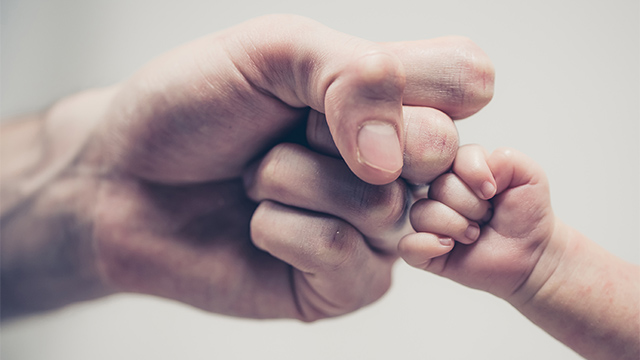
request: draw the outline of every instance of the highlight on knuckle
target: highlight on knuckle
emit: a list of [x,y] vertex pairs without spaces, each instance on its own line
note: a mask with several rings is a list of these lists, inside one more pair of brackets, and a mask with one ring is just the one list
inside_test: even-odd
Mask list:
[[269,206],[269,202],[262,202],[255,210],[250,221],[250,236],[251,240],[256,247],[262,250],[267,251],[268,245],[268,235],[270,232],[272,227],[269,223],[267,214]]
[[424,184],[429,183],[448,170],[453,163],[458,149],[459,141],[458,131],[450,118],[439,110],[415,112],[410,110],[405,112],[405,121],[408,121],[404,159],[405,163],[402,176],[406,180],[415,184]]
[[368,51],[351,65],[357,73],[361,82],[360,90],[364,96],[372,100],[384,100],[400,96],[404,90],[406,82],[406,77],[403,66],[399,59],[394,55],[380,49]]
[[474,43],[470,39],[464,38],[458,38],[458,45],[455,50],[455,69],[450,86],[450,94],[451,98],[466,110],[455,116],[457,118],[468,116],[475,112],[488,103],[493,98],[494,80],[495,73],[492,63],[486,54]]
[[290,158],[291,150],[287,144],[278,144],[267,154],[260,164],[256,172],[254,183],[249,192],[250,196],[256,199],[261,199],[268,194],[278,193],[286,190],[288,175],[292,172],[291,163],[287,160]]

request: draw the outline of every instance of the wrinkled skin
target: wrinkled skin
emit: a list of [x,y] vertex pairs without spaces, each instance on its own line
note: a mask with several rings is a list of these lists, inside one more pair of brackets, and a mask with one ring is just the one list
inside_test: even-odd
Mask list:
[[[398,240],[410,230],[407,215],[409,197],[405,180],[425,184],[450,167],[457,147],[457,134],[451,119],[463,118],[480,110],[493,96],[493,69],[485,54],[467,39],[454,37],[412,42],[377,44],[341,34],[305,18],[278,15],[261,18],[195,41],[152,62],[127,81],[106,91],[96,128],[74,169],[82,169],[87,201],[85,219],[90,225],[100,277],[111,291],[141,292],[173,299],[219,314],[256,318],[295,318],[307,321],[344,314],[377,300],[388,288]],[[342,195],[341,210],[332,204],[325,207],[315,199]],[[380,132],[358,133],[365,125],[373,123]],[[337,181],[333,183],[315,180],[319,172]],[[375,140],[392,145],[375,148]]]

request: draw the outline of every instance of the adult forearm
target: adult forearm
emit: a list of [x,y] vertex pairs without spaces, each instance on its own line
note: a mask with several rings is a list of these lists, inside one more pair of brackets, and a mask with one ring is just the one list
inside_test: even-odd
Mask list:
[[45,113],[16,119],[4,125],[1,132],[2,154],[2,166],[0,192],[2,199],[0,210],[2,223],[0,227],[1,251],[1,264],[2,318],[55,308],[77,301],[96,297],[105,294],[95,262],[91,240],[91,198],[97,186],[97,177],[93,176],[95,170],[81,165],[80,158],[105,106],[109,89],[84,93],[62,100]]
[[573,229],[569,229],[567,247],[559,266],[538,293],[527,303],[517,307],[526,316],[550,334],[588,359],[640,359],[640,267],[626,262],[612,255]]
[[2,264],[1,277],[2,305],[2,319],[6,318],[59,307],[77,301],[93,298],[105,294],[95,264],[91,240],[91,224],[89,219],[77,216],[83,207],[89,210],[86,201],[91,199],[79,199],[72,194],[77,186],[87,186],[65,174],[65,179],[57,180],[15,207],[14,211],[2,217]]

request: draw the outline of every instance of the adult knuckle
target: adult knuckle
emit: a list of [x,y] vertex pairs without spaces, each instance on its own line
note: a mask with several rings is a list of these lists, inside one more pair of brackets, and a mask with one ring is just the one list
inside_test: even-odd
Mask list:
[[441,111],[433,109],[428,110],[409,107],[404,112],[407,125],[405,152],[404,156],[405,164],[403,170],[402,177],[413,184],[425,184],[430,182],[450,168],[455,158],[459,142],[458,132],[451,118]]
[[451,115],[455,118],[460,118],[468,116],[474,113],[487,104],[493,98],[494,80],[495,73],[493,66],[487,54],[473,42],[469,38],[457,38],[457,43],[455,49],[455,55],[454,66],[456,70],[453,74],[449,89],[449,93],[453,101],[458,103],[460,109],[458,113]]
[[256,247],[262,250],[267,251],[268,245],[268,236],[270,229],[268,218],[268,212],[269,202],[263,202],[258,206],[254,212],[250,221],[250,234],[251,240]]
[[403,219],[407,211],[407,205],[408,197],[406,185],[401,181],[397,181],[383,186],[369,186],[368,191],[365,195],[366,197],[362,199],[362,208],[368,209],[368,217],[372,224],[381,229],[387,229],[396,225]]
[[364,52],[362,56],[357,59],[345,70],[352,71],[358,75],[362,95],[371,100],[385,100],[400,96],[404,90],[406,83],[406,76],[403,65],[397,56],[381,48],[378,47]]
[[454,161],[458,144],[458,139],[457,132],[446,129],[437,133],[431,138],[431,146],[422,153],[421,159],[421,163],[427,165],[428,172],[428,176],[425,175],[425,180],[428,182],[449,169]]
[[272,194],[280,192],[287,188],[287,179],[292,170],[290,161],[289,161],[292,151],[290,144],[278,144],[267,154],[260,164],[256,172],[255,179],[252,187],[248,191],[250,196],[257,199],[261,199],[268,194]]
[[350,225],[341,221],[336,220],[331,228],[331,232],[326,235],[321,243],[321,248],[317,250],[322,264],[323,270],[328,271],[335,271],[342,268],[356,257],[358,246],[358,242],[361,236],[357,230]]

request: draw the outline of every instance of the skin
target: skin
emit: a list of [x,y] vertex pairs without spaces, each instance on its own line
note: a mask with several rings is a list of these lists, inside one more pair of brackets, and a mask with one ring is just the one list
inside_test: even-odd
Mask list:
[[[617,258],[554,216],[550,203],[549,185],[542,169],[528,157],[512,149],[499,149],[490,154],[477,145],[460,148],[451,173],[443,175],[434,181],[429,192],[429,198],[416,202],[411,210],[411,223],[418,232],[404,237],[399,244],[399,253],[411,265],[448,278],[470,287],[486,291],[506,300],[538,326],[588,359],[639,359],[640,352],[640,267]],[[481,230],[468,232],[470,227]]]
[[[467,39],[454,37],[402,43],[377,44],[333,31],[311,20],[295,16],[279,15],[259,18],[193,42],[157,58],[126,81],[108,88],[91,90],[63,99],[45,113],[2,125],[1,235],[2,247],[2,315],[5,319],[119,292],[138,292],[173,299],[216,313],[253,318],[295,318],[307,321],[344,314],[374,301],[387,290],[397,242],[407,221],[404,177],[414,183],[426,183],[451,166],[458,140],[452,120],[469,116],[487,104],[493,93],[493,69],[485,54]],[[327,208],[312,211],[296,211],[272,194],[304,180],[306,175],[295,175],[295,168],[277,165],[279,157],[290,156],[285,140],[313,147],[325,143],[325,159],[316,164],[330,167],[364,195],[344,202],[348,210],[335,214]],[[386,205],[398,210],[385,215]],[[255,162],[273,149],[262,163]],[[379,222],[366,221],[368,213]]]

